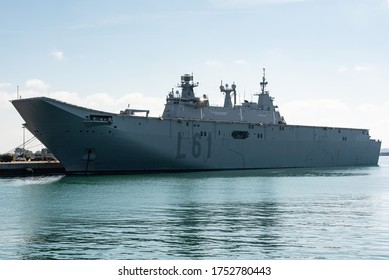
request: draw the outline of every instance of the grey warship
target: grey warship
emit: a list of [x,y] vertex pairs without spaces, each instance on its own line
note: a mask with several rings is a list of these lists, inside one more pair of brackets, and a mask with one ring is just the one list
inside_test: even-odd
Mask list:
[[373,166],[378,164],[381,141],[371,139],[368,129],[295,125],[287,124],[274,103],[274,98],[270,96],[264,70],[257,102],[236,103],[236,84],[220,86],[220,90],[224,95],[224,106],[210,106],[207,94],[197,97],[193,89],[199,85],[193,81],[193,74],[181,75],[180,91],[172,91],[167,95],[164,112],[161,117],[150,117],[148,110],[128,108],[118,113],[111,113],[82,107],[45,97],[18,99],[11,101],[26,123],[25,127],[45,145],[57,158],[69,174],[164,172],[185,171],[244,169],[319,167],[361,166]]

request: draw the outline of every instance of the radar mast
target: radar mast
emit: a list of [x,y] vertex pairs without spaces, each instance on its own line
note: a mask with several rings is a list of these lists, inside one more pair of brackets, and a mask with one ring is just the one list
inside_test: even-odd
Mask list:
[[264,94],[269,92],[265,91],[265,89],[268,83],[266,80],[265,75],[265,68],[263,68],[263,73],[262,82],[260,82],[261,90],[261,94]]
[[236,86],[234,82],[232,85],[230,89],[228,84],[227,83],[224,87],[222,84],[222,80],[221,82],[220,91],[224,93],[225,93],[224,107],[228,108],[232,108],[231,97],[231,92],[233,93],[234,97],[234,107],[236,104]]
[[179,85],[177,86],[182,88],[181,98],[191,100],[195,98],[194,91],[194,87],[198,87],[198,83],[194,83],[193,80],[193,74],[183,74],[185,75],[181,76],[181,85]]

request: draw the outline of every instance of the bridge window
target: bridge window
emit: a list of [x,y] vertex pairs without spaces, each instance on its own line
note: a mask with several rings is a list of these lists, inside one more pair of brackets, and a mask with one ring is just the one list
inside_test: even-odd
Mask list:
[[89,118],[92,121],[111,122],[112,122],[112,116],[102,115],[90,115]]

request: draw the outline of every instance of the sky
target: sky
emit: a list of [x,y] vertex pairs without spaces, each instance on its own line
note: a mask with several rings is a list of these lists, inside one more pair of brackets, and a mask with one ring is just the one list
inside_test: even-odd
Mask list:
[[[223,105],[223,96],[219,90],[220,82],[231,84],[235,82],[240,100],[256,101],[254,94],[260,91],[259,85],[264,67],[269,84],[268,88],[287,124],[364,128],[369,129],[372,138],[382,140],[382,148],[389,148],[389,0],[163,0],[33,0],[0,0],[0,141],[0,153],[10,152],[23,143],[22,119],[9,101],[17,97],[17,86],[22,97],[47,96],[78,105],[117,113],[128,106],[140,109],[150,109],[153,116],[161,116],[167,93],[178,84],[181,74],[192,73],[199,86],[196,90],[197,95],[208,94],[211,105]],[[26,148],[39,151],[43,146],[35,142]],[[26,132],[26,140],[33,136]]]

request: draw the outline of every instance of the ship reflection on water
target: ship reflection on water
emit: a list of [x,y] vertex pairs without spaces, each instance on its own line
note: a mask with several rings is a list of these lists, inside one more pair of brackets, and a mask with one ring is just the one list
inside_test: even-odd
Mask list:
[[282,245],[275,230],[280,226],[277,217],[277,206],[273,203],[263,203],[240,205],[223,205],[191,204],[162,209],[155,209],[150,213],[134,213],[122,218],[96,217],[70,217],[42,219],[30,233],[25,238],[19,252],[22,259],[177,259],[247,258],[267,258],[275,254]]
[[262,203],[248,204],[244,205],[240,204],[210,205],[184,205],[177,209],[171,209],[171,215],[176,218],[171,220],[168,224],[169,230],[167,237],[168,242],[174,244],[181,244],[181,246],[173,246],[169,251],[169,255],[174,256],[180,256],[192,259],[197,258],[215,258],[215,252],[224,258],[249,257],[256,258],[261,256],[265,258],[268,253],[277,249],[278,245],[277,234],[271,230],[277,227],[277,207],[272,203]]

